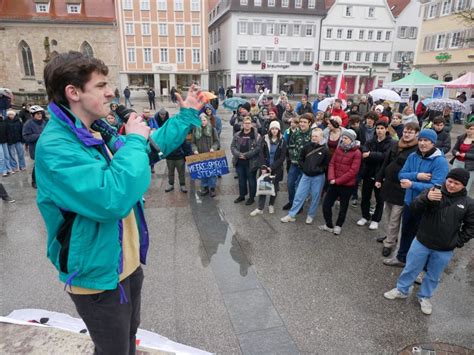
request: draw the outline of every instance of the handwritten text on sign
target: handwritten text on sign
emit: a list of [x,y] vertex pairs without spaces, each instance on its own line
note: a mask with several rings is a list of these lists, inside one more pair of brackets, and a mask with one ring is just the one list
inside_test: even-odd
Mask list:
[[229,173],[229,169],[227,160],[225,154],[225,150],[214,151],[216,152],[203,153],[186,157],[186,161],[190,175],[193,180],[198,179],[207,178],[215,176],[219,176],[224,175]]

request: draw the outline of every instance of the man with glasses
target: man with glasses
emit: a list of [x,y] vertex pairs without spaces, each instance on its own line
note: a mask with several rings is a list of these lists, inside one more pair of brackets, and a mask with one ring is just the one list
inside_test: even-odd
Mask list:
[[384,161],[376,177],[375,187],[381,188],[381,196],[384,201],[384,211],[386,215],[387,223],[387,235],[377,240],[383,242],[382,256],[388,257],[396,245],[400,228],[404,202],[405,190],[400,186],[400,182],[398,175],[409,155],[416,151],[418,143],[417,136],[420,130],[419,125],[412,122],[405,125],[401,139],[392,143],[392,147],[386,156]]

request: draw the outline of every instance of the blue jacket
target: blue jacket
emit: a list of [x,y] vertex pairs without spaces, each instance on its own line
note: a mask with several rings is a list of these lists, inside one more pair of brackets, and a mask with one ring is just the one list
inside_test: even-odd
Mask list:
[[[436,184],[443,185],[449,170],[448,162],[444,155],[437,147],[434,152],[428,156],[424,157],[422,156],[420,151],[418,150],[410,154],[399,174],[399,180],[406,179],[411,181],[412,185],[405,193],[404,203],[408,205],[424,190],[432,187]],[[432,177],[430,181],[421,181],[417,179],[417,173],[431,173]]]

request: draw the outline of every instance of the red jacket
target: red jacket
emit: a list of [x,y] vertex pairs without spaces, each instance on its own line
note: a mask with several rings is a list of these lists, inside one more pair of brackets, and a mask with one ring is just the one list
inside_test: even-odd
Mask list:
[[328,175],[328,181],[335,180],[336,185],[351,186],[356,186],[356,177],[359,171],[361,164],[361,152],[358,145],[352,148],[352,149],[346,152],[339,146],[338,146],[333,155],[331,160],[329,164]]
[[331,115],[335,116],[339,116],[342,120],[342,126],[345,127],[348,125],[349,119],[347,113],[341,108],[337,109],[333,108],[331,112]]

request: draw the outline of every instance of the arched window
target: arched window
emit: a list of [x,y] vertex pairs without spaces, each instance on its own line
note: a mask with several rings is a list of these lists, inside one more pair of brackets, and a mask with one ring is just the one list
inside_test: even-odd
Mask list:
[[452,75],[448,73],[449,74],[445,74],[443,77],[444,82],[449,82],[453,80],[453,76]]
[[459,78],[466,74],[466,73],[467,72],[463,71],[458,74],[458,78]]
[[20,54],[20,58],[21,58],[24,75],[28,77],[33,77],[35,76],[34,67],[33,63],[31,50],[29,46],[26,42],[22,40],[19,45]]
[[438,75],[435,73],[434,73],[429,76],[433,79],[438,80]]
[[81,46],[80,51],[85,55],[92,58],[94,53],[93,54],[93,50],[90,44],[86,41],[84,41]]

